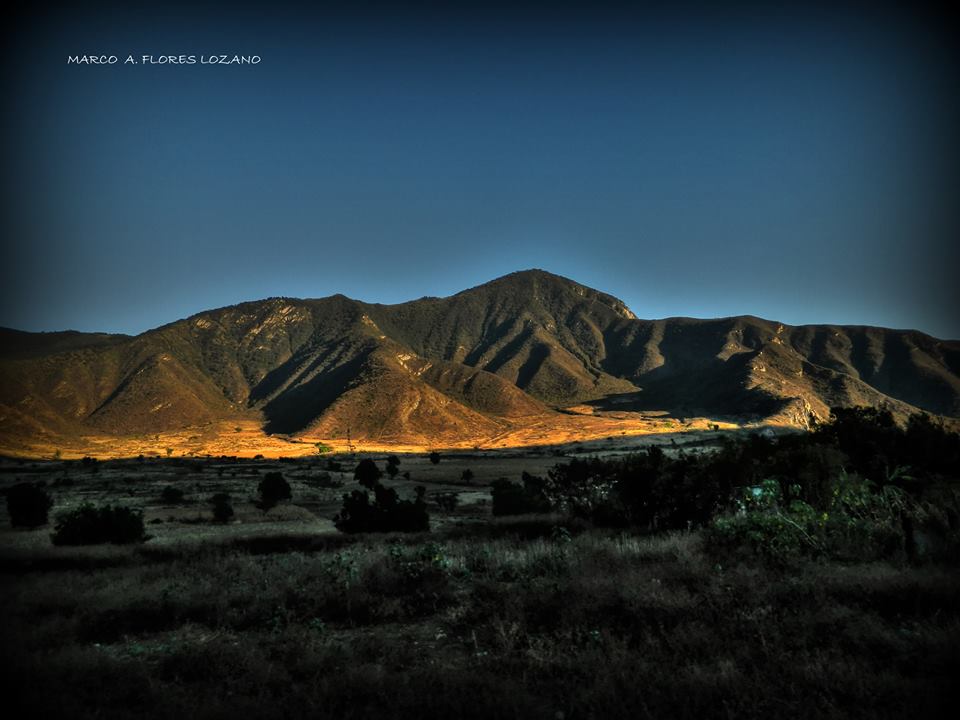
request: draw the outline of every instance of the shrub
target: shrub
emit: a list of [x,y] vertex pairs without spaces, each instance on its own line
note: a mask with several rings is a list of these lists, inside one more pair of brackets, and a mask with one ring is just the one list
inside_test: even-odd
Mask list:
[[306,480],[306,483],[312,487],[331,489],[338,489],[343,487],[343,482],[339,480],[334,480],[329,472],[321,472],[314,478],[310,478]]
[[227,523],[234,515],[234,511],[230,501],[230,496],[226,493],[217,493],[211,497],[211,501],[213,509],[214,521],[221,523]]
[[496,516],[513,515],[548,512],[552,507],[544,491],[544,479],[523,472],[521,485],[512,482],[505,478],[501,478],[491,483],[492,493],[492,513]]
[[399,471],[400,460],[396,455],[392,455],[387,458],[387,465],[386,470],[388,474],[391,478],[395,478]]
[[429,458],[430,462],[435,465],[440,462],[441,456],[439,452],[434,451],[430,453]]
[[455,492],[443,492],[434,494],[434,500],[439,508],[447,512],[453,512],[459,504],[459,495]]
[[738,511],[736,515],[718,518],[712,524],[708,532],[709,543],[714,552],[738,552],[744,550],[776,563],[784,563],[802,554],[819,554],[824,548],[816,519],[816,512],[809,504],[797,499],[787,505],[779,483],[776,479],[767,479],[759,485],[743,489],[737,501]]
[[426,508],[425,497],[425,489],[421,486],[416,488],[415,500],[401,500],[394,489],[385,487],[375,480],[372,488],[375,500],[371,503],[367,490],[355,490],[343,496],[343,506],[340,513],[334,519],[337,529],[347,533],[370,532],[415,532],[429,530],[429,515]]
[[468,468],[463,471],[461,475],[461,481],[468,484],[473,480],[474,476],[473,471]]
[[125,507],[109,505],[97,508],[87,502],[76,509],[60,515],[54,532],[51,537],[54,545],[83,545],[109,543],[126,544],[141,542],[146,539],[142,512]]
[[169,505],[182,504],[184,501],[184,494],[183,490],[172,486],[165,486],[161,492],[161,499],[164,503]]
[[292,496],[291,489],[288,483],[280,472],[270,472],[265,475],[258,485],[258,491],[260,496],[259,507],[266,512],[275,506],[282,500],[290,499]]
[[7,509],[12,525],[20,527],[37,527],[47,524],[49,510],[53,503],[48,493],[40,486],[29,483],[20,483],[11,487],[6,491]]

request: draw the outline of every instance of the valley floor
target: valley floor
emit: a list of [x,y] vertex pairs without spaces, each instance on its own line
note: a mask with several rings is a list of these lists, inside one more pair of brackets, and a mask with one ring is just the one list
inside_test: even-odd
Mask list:
[[[960,575],[954,565],[802,560],[781,568],[716,554],[697,531],[651,535],[589,528],[559,516],[491,517],[489,480],[526,471],[541,475],[558,460],[550,454],[449,453],[436,466],[422,456],[401,456],[400,470],[412,475],[393,484],[406,494],[414,483],[427,485],[429,502],[439,493],[456,492],[461,502],[452,512],[431,506],[432,533],[344,536],[330,522],[341,494],[354,486],[350,473],[331,470],[327,459],[294,462],[179,459],[88,464],[4,462],[0,483],[44,479],[56,502],[50,517],[84,501],[120,503],[143,509],[151,539],[138,546],[53,547],[49,527],[27,532],[0,525],[0,636],[9,717],[112,718],[560,718],[933,718],[950,716],[958,698],[955,680],[960,669]],[[293,499],[265,513],[251,504],[258,477],[279,469],[291,481]],[[205,499],[213,492],[230,492],[237,514],[233,523],[214,525]],[[168,485],[184,490],[184,504],[165,504],[159,496]],[[345,482],[343,489],[316,485],[325,472],[325,483]]]
[[90,435],[70,438],[36,435],[0,438],[0,455],[18,458],[80,458],[88,456],[104,459],[131,458],[139,455],[168,457],[235,456],[249,458],[257,456],[296,458],[316,454],[316,444],[320,442],[338,452],[354,451],[416,453],[438,450],[498,450],[548,448],[566,449],[576,443],[622,444],[655,437],[669,439],[683,434],[712,432],[748,427],[745,423],[701,417],[675,418],[656,412],[596,412],[584,405],[561,412],[512,419],[497,435],[480,438],[400,436],[392,437],[325,437],[270,435],[263,432],[261,420],[240,420],[183,429],[176,432],[131,436]]

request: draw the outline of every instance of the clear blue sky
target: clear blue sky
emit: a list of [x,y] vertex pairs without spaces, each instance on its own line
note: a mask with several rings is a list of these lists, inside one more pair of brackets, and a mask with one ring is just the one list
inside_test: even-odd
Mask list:
[[[729,4],[708,13],[695,3],[668,10],[595,4],[517,8],[516,4],[391,9],[391,4],[350,4],[351,11],[276,2],[223,8],[169,4],[134,11],[129,4],[68,11],[41,7],[22,11],[3,47],[4,231],[0,325],[32,330],[77,329],[134,333],[213,307],[269,296],[320,297],[336,293],[384,304],[455,292],[518,269],[540,267],[619,296],[641,317],[754,315],[794,323],[845,323],[917,328],[941,337],[960,338],[958,276],[958,75],[952,25],[931,10],[800,6],[770,10],[768,4]],[[259,66],[67,66],[68,54],[207,55],[260,54]]]

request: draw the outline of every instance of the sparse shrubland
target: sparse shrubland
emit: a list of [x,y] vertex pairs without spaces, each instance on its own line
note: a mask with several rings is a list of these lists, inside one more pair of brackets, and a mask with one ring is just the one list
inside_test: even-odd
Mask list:
[[[424,491],[404,500],[396,487],[385,487],[375,463],[356,475],[361,488],[344,496],[336,533],[237,536],[118,548],[50,548],[45,562],[14,563],[0,553],[0,598],[5,678],[17,692],[12,705],[39,717],[188,717],[501,718],[850,718],[953,717],[960,660],[960,576],[956,551],[958,439],[922,417],[898,428],[880,413],[851,411],[809,434],[726,442],[703,452],[653,450],[617,459],[576,459],[492,485],[492,516],[479,521],[432,489],[433,512],[451,513],[430,532]],[[316,472],[292,469],[287,478],[299,491]],[[221,492],[208,502],[230,506],[230,497]],[[436,472],[458,461],[449,455]]]
[[[832,421],[809,434],[769,439],[756,435],[745,441],[727,441],[715,452],[679,453],[672,458],[656,446],[643,453],[614,460],[576,459],[551,469],[546,480],[532,487],[526,479],[522,497],[543,497],[551,508],[609,527],[636,527],[651,531],[707,528],[713,549],[754,553],[779,562],[798,555],[872,560],[902,555],[911,560],[925,554],[958,554],[960,545],[960,438],[922,416],[912,417],[905,429],[897,426],[888,412],[858,408],[835,411]],[[495,514],[498,500],[520,492],[518,486],[494,486]]]

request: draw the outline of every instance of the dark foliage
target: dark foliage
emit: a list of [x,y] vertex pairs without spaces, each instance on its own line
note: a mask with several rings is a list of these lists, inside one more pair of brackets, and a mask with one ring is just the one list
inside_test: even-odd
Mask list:
[[523,472],[522,477],[522,484],[516,484],[505,478],[501,478],[491,483],[492,493],[492,512],[494,516],[516,515],[547,512],[551,509],[551,503],[544,491],[545,482],[543,478]]
[[[361,482],[365,489],[353,491],[343,496],[343,506],[340,513],[334,518],[337,529],[347,533],[370,532],[416,532],[429,530],[429,515],[426,507],[424,486],[417,486],[415,500],[401,500],[395,489],[385,487],[378,481],[373,481],[372,487]],[[374,498],[372,503],[367,488],[374,490]]]
[[100,508],[86,503],[74,510],[60,515],[51,539],[55,545],[85,545],[106,543],[127,544],[145,541],[143,516],[141,511],[119,506],[107,505]]
[[386,471],[390,478],[394,478],[399,472],[400,459],[396,455],[392,455],[387,458],[387,462]]
[[234,510],[230,501],[230,495],[226,493],[217,493],[211,497],[214,520],[220,523],[228,522],[234,515]]
[[331,489],[338,489],[343,487],[343,481],[333,479],[329,472],[321,472],[315,477],[306,479],[306,483],[312,487]]
[[459,495],[455,492],[442,492],[433,494],[433,498],[439,508],[447,512],[453,512],[459,504]]
[[260,496],[259,507],[265,511],[275,506],[282,500],[286,500],[292,498],[291,488],[280,472],[270,472],[265,475],[258,485],[258,492]]
[[429,458],[430,462],[435,465],[440,462],[441,456],[439,452],[434,451],[430,453]]
[[48,521],[48,514],[53,502],[49,495],[41,486],[31,483],[19,483],[9,488],[6,492],[7,509],[12,525],[16,527],[35,527],[46,525]]
[[182,504],[185,499],[183,490],[174,486],[165,486],[161,492],[161,500],[166,504],[171,505]]
[[373,490],[382,476],[382,472],[372,459],[367,458],[360,461],[354,472],[354,478],[364,487],[368,489]]
[[[771,439],[756,435],[744,441],[728,441],[715,451],[668,456],[657,447],[637,455],[612,460],[578,459],[553,468],[541,489],[551,508],[607,526],[638,526],[649,530],[686,529],[717,524],[713,538],[718,546],[747,547],[778,558],[796,553],[862,557],[887,557],[901,551],[913,559],[923,552],[956,552],[960,517],[960,458],[958,452],[959,437],[922,415],[913,416],[905,429],[897,426],[889,412],[870,408],[835,409],[832,422],[809,434],[800,434]],[[499,480],[494,489],[494,514],[517,513],[530,493]]]

